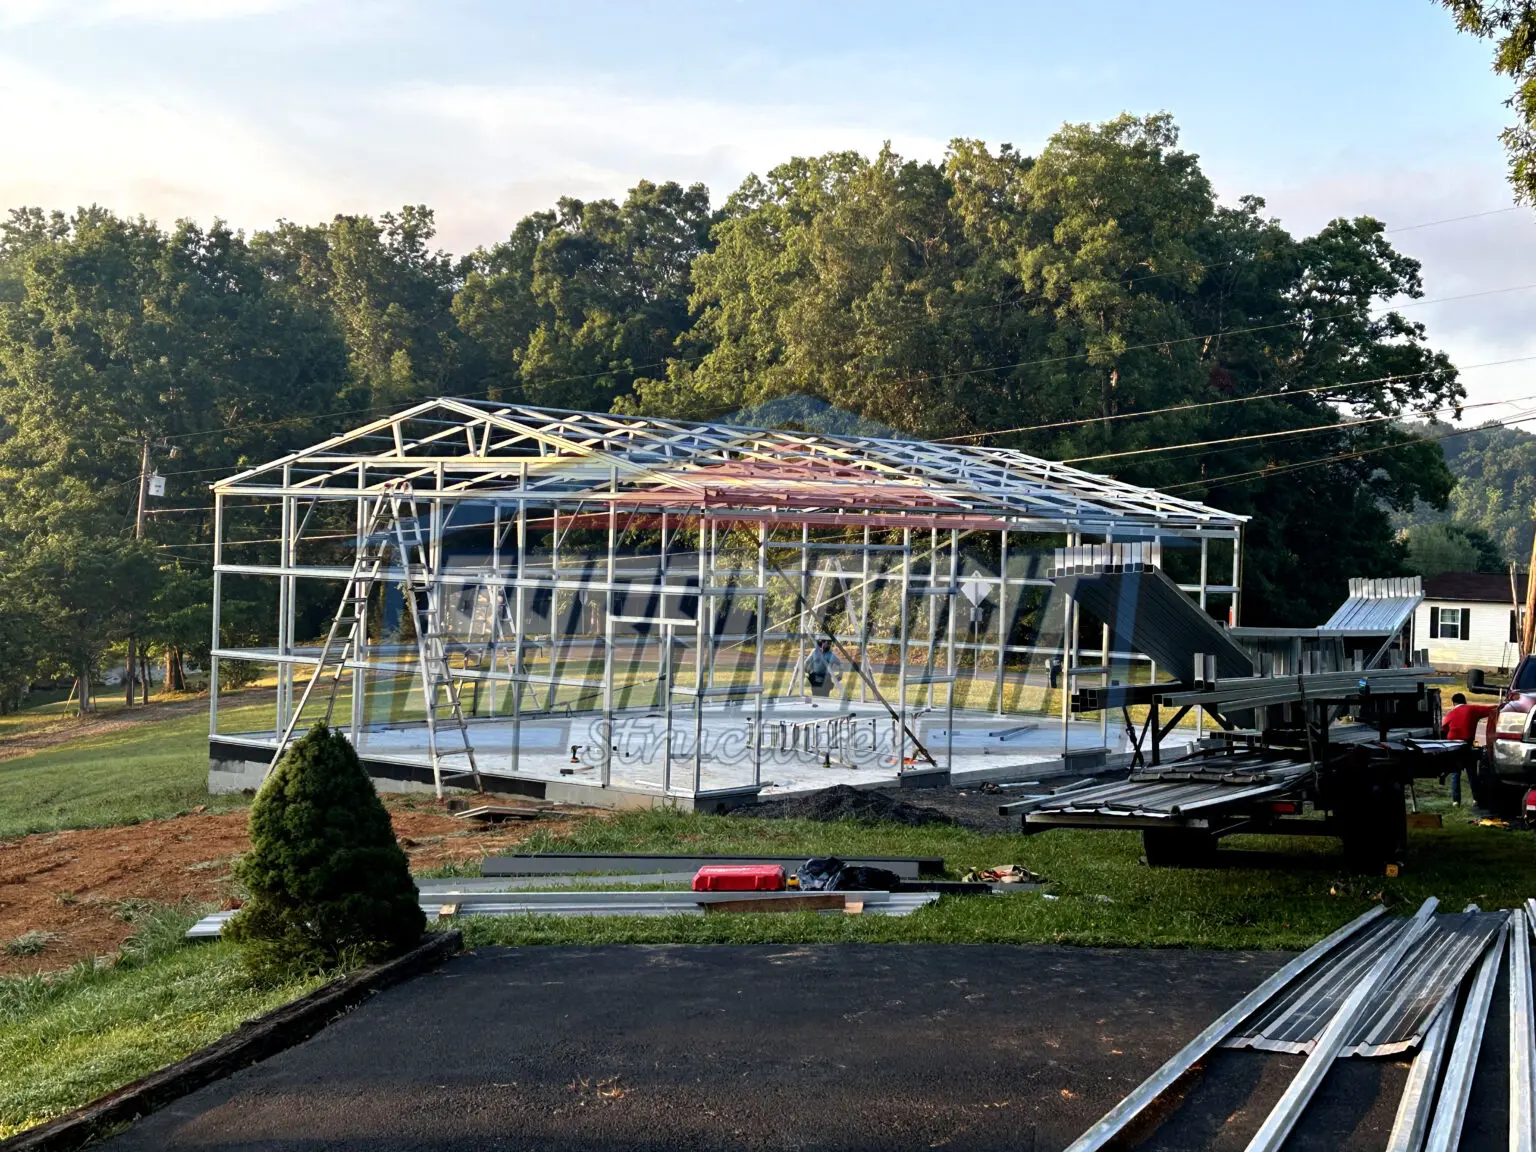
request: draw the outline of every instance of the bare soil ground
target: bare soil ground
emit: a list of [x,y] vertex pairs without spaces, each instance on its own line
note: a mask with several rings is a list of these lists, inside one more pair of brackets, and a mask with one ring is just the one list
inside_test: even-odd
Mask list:
[[[134,930],[133,919],[150,903],[192,902],[230,907],[235,896],[230,870],[234,859],[248,848],[245,812],[203,813],[121,827],[64,831],[0,842],[0,977],[61,969],[81,960],[112,954]],[[467,862],[511,849],[536,828],[560,832],[567,824],[556,811],[537,821],[519,821],[489,827],[448,817],[436,800],[392,797],[388,802],[394,827],[416,873]],[[29,932],[49,933],[42,951],[30,955],[8,955],[4,945]]]

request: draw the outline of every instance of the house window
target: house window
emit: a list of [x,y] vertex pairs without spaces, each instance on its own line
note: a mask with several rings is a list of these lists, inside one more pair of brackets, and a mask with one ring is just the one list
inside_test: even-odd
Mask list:
[[1466,617],[1468,610],[1459,608],[1441,608],[1438,613],[1438,638],[1454,640],[1467,638]]

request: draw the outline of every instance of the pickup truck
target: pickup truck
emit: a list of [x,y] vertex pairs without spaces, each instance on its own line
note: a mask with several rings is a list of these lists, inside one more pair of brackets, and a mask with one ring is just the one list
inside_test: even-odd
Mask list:
[[1491,738],[1469,781],[1474,801],[1491,812],[1504,816],[1521,816],[1526,793],[1536,787],[1536,687],[1536,655],[1528,655],[1521,658],[1505,688],[1489,686],[1482,670],[1474,669],[1468,672],[1467,686],[1469,693],[1499,696],[1505,701],[1492,719]]

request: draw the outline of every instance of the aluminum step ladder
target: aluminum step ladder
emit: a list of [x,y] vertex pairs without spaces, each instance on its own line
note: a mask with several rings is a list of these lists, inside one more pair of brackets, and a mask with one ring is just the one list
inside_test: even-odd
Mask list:
[[[515,678],[529,675],[523,652],[519,647],[514,590],[493,584],[488,581],[477,588],[465,641],[464,666],[467,670],[488,671],[494,678],[505,660],[506,672]],[[526,678],[522,684],[536,708],[541,707],[535,685]],[[490,715],[496,716],[494,679],[492,679]],[[520,646],[525,650],[529,645],[525,638]]]
[[[476,791],[484,791],[460,701],[458,684],[447,661],[440,588],[432,576],[429,545],[410,488],[402,482],[390,486],[371,502],[357,555],[314,671],[281,736],[266,775],[270,775],[292,741],[301,716],[317,685],[329,674],[330,680],[324,721],[329,726],[342,679],[347,670],[363,671],[368,605],[372,588],[389,574],[391,549],[398,551],[408,609],[415,634],[424,695],[426,728],[437,797],[441,798],[445,782],[472,777]],[[463,747],[447,750],[439,746],[439,725],[445,722],[456,732]],[[360,689],[360,677],[353,675],[354,692]],[[444,765],[449,757],[462,759],[459,764]]]

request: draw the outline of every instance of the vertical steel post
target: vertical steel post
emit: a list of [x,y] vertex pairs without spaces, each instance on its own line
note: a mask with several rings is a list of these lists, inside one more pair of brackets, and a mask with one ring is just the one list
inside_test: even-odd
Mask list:
[[[214,498],[213,531],[212,622],[212,649],[217,650],[221,645],[221,625],[223,537],[223,492],[215,491]],[[218,671],[219,657],[210,654],[208,671],[209,713],[209,734],[211,738],[218,734],[218,714],[219,694]]]
[[952,714],[958,679],[958,656],[956,635],[958,626],[959,584],[959,529],[950,529],[950,551],[948,633],[946,660],[946,672],[950,677],[949,707]]
[[[1063,602],[1063,627],[1060,676],[1058,684],[1061,695],[1060,702],[1060,724],[1063,758],[1070,749],[1070,712],[1071,686],[1075,657],[1077,624],[1075,598],[1068,593]],[[1067,532],[1066,543],[1069,565],[1071,550],[1080,546],[1080,534]]]
[[552,713],[555,705],[559,648],[556,630],[560,620],[559,603],[559,552],[560,540],[558,503],[551,505],[551,540],[549,626],[549,649],[547,663],[548,682],[544,709],[546,713]]
[[947,673],[949,677],[946,716],[946,771],[952,771],[953,761],[954,710],[958,681],[956,638],[958,602],[959,566],[959,531],[952,528],[950,534],[949,608],[948,616]]
[[[357,663],[351,675],[352,696],[349,737],[355,749],[361,751],[364,726],[367,718],[366,709],[367,675],[365,669],[369,659],[367,613],[369,605],[363,604],[364,618],[358,629],[358,643],[354,654]],[[355,513],[354,561],[366,544],[365,535],[368,518],[367,498],[364,494],[366,487],[366,465],[359,463],[357,493],[354,497]],[[380,590],[381,599],[387,595],[388,584],[386,580]],[[388,563],[381,566],[383,573],[388,573]]]
[[[664,737],[662,752],[662,793],[665,797],[671,793],[672,762],[674,733],[672,688],[675,675],[674,653],[676,641],[675,625],[668,620],[667,599],[664,591],[660,599],[660,615],[664,622],[660,628],[663,650],[660,654],[659,705],[663,715]],[[664,590],[669,587],[668,514],[664,510],[661,514],[660,585]]]
[[1007,609],[1008,585],[1008,531],[1004,527],[1000,532],[997,625],[998,631],[997,654],[997,665],[995,673],[997,700],[997,716],[1003,716],[1005,712],[1005,670],[1007,641],[1010,630],[1010,620]]
[[702,775],[702,748],[703,708],[705,696],[705,657],[708,572],[706,567],[707,509],[701,506],[698,522],[697,553],[698,595],[696,599],[695,640],[695,688],[694,711],[693,788],[695,796],[701,789]]
[[276,714],[276,738],[280,740],[289,725],[293,700],[293,669],[287,658],[293,655],[295,623],[294,600],[295,582],[290,573],[294,564],[295,499],[289,492],[291,485],[291,465],[285,464],[282,471],[284,494],[281,499],[279,558],[281,573],[279,577],[278,642],[279,663],[277,669]]
[[525,669],[523,657],[526,632],[525,615],[527,590],[525,586],[527,547],[527,466],[525,461],[520,464],[519,488],[520,492],[517,509],[516,584],[514,591],[514,653],[511,670],[513,674],[511,687],[512,723],[512,743],[510,759],[510,770],[515,776],[520,769],[521,719]]
[[1233,540],[1232,585],[1234,590],[1231,594],[1229,612],[1229,626],[1236,627],[1240,625],[1240,599],[1242,544],[1242,527],[1240,526],[1234,531]]
[[[709,656],[707,684],[712,687],[715,680],[718,614],[714,600],[712,598],[708,618]],[[708,569],[712,583],[717,566],[718,524],[711,520],[709,534],[709,554]]]
[[910,620],[909,603],[911,588],[911,528],[903,528],[902,568],[898,642],[898,666],[896,765],[898,774],[904,771],[906,742],[907,686],[908,646]]
[[[493,719],[498,717],[498,682],[495,677],[501,646],[501,620],[507,597],[507,588],[499,582],[501,576],[502,504],[498,498],[492,501],[493,513],[490,556],[486,579],[476,591],[476,603],[482,590],[488,599],[490,618],[488,647],[490,658],[488,666],[491,677],[485,684],[488,695],[488,715]],[[477,662],[482,658],[477,654]]]
[[[1112,677],[1109,670],[1111,666],[1110,637],[1110,630],[1108,624],[1102,624],[1101,629],[1101,667],[1106,670],[1101,675],[1106,688],[1110,685]],[[1109,708],[1100,709],[1100,742],[1103,747],[1108,748],[1107,740]]]
[[753,787],[762,787],[762,750],[764,715],[765,639],[765,619],[768,608],[766,595],[768,526],[766,520],[759,522],[757,563],[755,643],[754,674],[755,698],[753,729]]
[[925,653],[925,667],[927,671],[927,680],[925,696],[927,708],[932,709],[934,705],[934,695],[933,670],[936,666],[935,653],[937,638],[937,592],[938,550],[939,546],[938,531],[936,527],[930,529],[930,545],[928,560],[927,594],[925,604],[928,627],[928,641]]
[[[1209,563],[1209,538],[1202,534],[1200,542],[1199,606],[1203,614],[1207,611],[1208,603]],[[1195,735],[1197,740],[1203,738],[1205,713],[1203,708],[1196,708],[1195,713]]]
[[862,673],[859,677],[859,699],[861,704],[867,703],[867,682],[870,598],[871,594],[871,552],[872,534],[870,526],[866,524],[863,529],[863,543],[861,567],[861,596],[859,658]]
[[615,627],[613,619],[616,596],[614,589],[617,574],[616,561],[617,535],[617,468],[611,466],[610,475],[606,575],[608,588],[604,597],[604,640],[602,704],[603,714],[601,729],[604,733],[601,766],[601,786],[606,788],[610,786],[612,754],[616,735],[614,728],[614,659]]
[[805,667],[807,655],[806,637],[812,626],[810,599],[809,524],[802,524],[800,551],[800,597],[801,609],[798,615],[799,622],[798,635],[797,663],[791,681],[792,686],[799,679],[803,695],[810,697],[810,687]]

